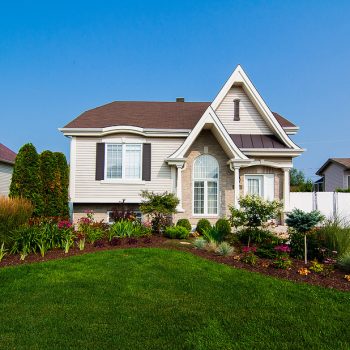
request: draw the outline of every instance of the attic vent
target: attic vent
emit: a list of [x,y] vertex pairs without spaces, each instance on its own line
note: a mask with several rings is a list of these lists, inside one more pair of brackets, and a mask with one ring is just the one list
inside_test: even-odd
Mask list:
[[240,99],[236,99],[232,102],[234,102],[234,121],[239,121],[240,119],[240,113],[239,109],[240,105]]
[[185,98],[183,97],[177,97],[176,100],[176,102],[185,102]]

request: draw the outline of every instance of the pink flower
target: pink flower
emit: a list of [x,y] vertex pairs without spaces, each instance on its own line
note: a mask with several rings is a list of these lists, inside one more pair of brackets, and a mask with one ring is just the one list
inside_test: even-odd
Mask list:
[[285,244],[283,244],[276,246],[274,249],[278,252],[285,253],[289,253],[291,249],[290,248],[289,246]]
[[65,220],[61,220],[63,221],[58,222],[58,224],[57,224],[59,229],[64,229],[69,228],[73,225],[69,222],[71,221]]
[[242,248],[242,252],[245,253],[254,252],[252,253],[256,252],[256,247],[253,247],[245,246],[243,247]]

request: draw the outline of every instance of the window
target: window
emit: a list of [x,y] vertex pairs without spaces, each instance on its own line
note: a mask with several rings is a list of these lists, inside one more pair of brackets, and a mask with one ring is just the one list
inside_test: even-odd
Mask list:
[[234,102],[234,121],[239,121],[240,119],[240,99],[235,99]]
[[209,155],[202,155],[197,158],[194,163],[193,174],[193,210],[194,214],[201,215],[218,215],[218,189],[219,167],[217,162],[215,158]]
[[136,180],[141,179],[141,169],[142,149],[141,144],[106,144],[106,179],[127,179]]
[[244,195],[256,195],[262,197],[267,200],[274,200],[275,196],[274,181],[274,174],[266,174],[260,175],[253,174],[249,175],[244,175]]
[[[113,224],[114,222],[114,220],[112,218],[112,213],[114,212],[110,211],[107,211],[107,223],[109,224]],[[142,222],[142,213],[139,211],[134,211],[135,216],[137,221]]]
[[258,176],[248,175],[250,176],[246,176],[246,183],[247,187],[246,189],[246,193],[250,195],[255,195],[262,196],[263,193],[262,188],[262,182],[263,178],[264,177],[256,175]]

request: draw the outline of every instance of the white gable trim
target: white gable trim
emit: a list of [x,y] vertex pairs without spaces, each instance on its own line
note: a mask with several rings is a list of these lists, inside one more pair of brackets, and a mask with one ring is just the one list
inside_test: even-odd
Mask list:
[[234,143],[219,119],[212,108],[209,106],[203,115],[189,135],[184,142],[175,153],[172,154],[167,160],[168,162],[177,159],[183,159],[185,155],[188,150],[205,126],[208,126],[210,130],[212,130],[214,134],[217,138],[226,153],[231,158],[250,161],[240,150]]
[[293,149],[300,149],[288,136],[286,132],[278,122],[256,89],[253,84],[240,65],[238,65],[218,94],[215,98],[211,105],[211,106],[215,112],[233,85],[234,83],[242,85],[244,89],[247,93],[268,125],[275,134],[289,147]]

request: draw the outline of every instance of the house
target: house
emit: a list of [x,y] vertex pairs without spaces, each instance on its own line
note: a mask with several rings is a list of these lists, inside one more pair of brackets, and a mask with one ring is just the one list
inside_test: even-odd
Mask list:
[[229,205],[238,206],[239,197],[246,194],[256,194],[270,200],[277,199],[283,201],[285,210],[288,210],[289,196],[289,171],[293,165],[293,158],[299,156],[304,150],[298,147],[289,137],[298,131],[298,127],[277,113],[272,113],[242,68],[238,65],[212,102],[186,102],[182,97],[173,102],[139,102],[117,101],[86,111],[59,130],[70,139],[70,196],[73,207],[74,221],[84,215],[84,210],[93,209],[99,219],[108,220],[109,212],[115,204],[124,201],[132,211],[137,209],[141,201],[140,194],[141,190],[160,192],[168,191],[176,194],[180,201],[175,219],[188,218],[193,225],[201,218],[207,218],[213,221],[228,214]]
[[316,173],[316,175],[322,176],[318,183],[322,183],[322,190],[327,192],[331,192],[335,191],[339,189],[350,189],[350,158],[331,158],[326,161]]
[[0,143],[0,196],[8,196],[9,192],[14,164],[15,163],[16,153],[11,150],[4,145]]

